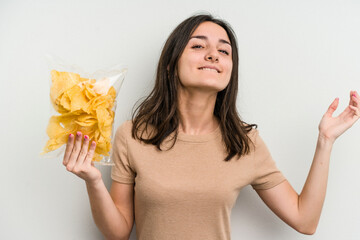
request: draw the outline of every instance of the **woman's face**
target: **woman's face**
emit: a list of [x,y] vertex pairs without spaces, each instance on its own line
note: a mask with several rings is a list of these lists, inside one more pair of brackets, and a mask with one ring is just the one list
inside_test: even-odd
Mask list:
[[178,76],[183,87],[204,90],[211,90],[219,92],[226,88],[230,80],[232,69],[232,50],[228,36],[225,30],[220,26],[212,22],[202,22],[197,28],[192,35],[178,62]]

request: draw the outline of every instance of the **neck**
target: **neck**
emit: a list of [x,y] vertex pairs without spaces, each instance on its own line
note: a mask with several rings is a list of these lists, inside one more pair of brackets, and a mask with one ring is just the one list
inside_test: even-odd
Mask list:
[[198,93],[180,92],[179,97],[179,102],[178,107],[180,115],[180,119],[179,132],[182,132],[186,134],[195,135],[207,134],[213,131],[218,127],[219,123],[217,119],[213,113],[217,94],[202,93]]

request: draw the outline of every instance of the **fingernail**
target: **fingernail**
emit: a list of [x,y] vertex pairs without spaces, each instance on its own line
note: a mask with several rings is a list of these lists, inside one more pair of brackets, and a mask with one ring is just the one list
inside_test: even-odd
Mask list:
[[356,97],[356,95],[354,94],[351,95],[354,97]]
[[77,132],[77,136],[81,136],[81,132]]
[[84,138],[88,140],[89,138],[86,134]]
[[69,134],[69,137],[72,137],[73,135],[74,134]]

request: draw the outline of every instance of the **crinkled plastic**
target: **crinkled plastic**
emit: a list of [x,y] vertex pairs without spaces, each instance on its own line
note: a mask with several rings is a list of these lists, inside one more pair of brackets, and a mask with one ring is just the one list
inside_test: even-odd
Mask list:
[[77,66],[64,64],[64,62],[55,56],[47,56],[51,66],[50,74],[51,78],[50,95],[50,102],[53,108],[53,113],[49,120],[46,132],[48,139],[42,150],[41,155],[49,157],[57,157],[64,154],[65,149],[69,134],[75,134],[78,130],[84,135],[89,136],[90,142],[95,140],[96,146],[93,161],[102,165],[113,165],[112,161],[110,157],[112,152],[112,141],[114,133],[114,124],[116,105],[116,100],[126,74],[127,70],[123,65],[119,65],[106,69],[97,71],[91,74],[87,74]]

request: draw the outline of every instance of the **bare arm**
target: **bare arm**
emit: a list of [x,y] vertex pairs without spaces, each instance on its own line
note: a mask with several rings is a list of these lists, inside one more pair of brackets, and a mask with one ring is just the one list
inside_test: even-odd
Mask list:
[[316,230],[320,217],[326,193],[327,182],[328,176],[330,155],[333,144],[319,137],[312,165],[309,172],[306,182],[300,195],[297,194],[290,184],[286,181],[268,190],[256,190],[259,195],[269,208],[285,222],[299,232],[306,234],[313,234]]
[[[91,160],[92,160],[96,145],[93,141],[89,149],[89,139],[86,135],[82,146],[82,136],[81,132],[78,132],[76,138],[70,134],[66,148],[63,163],[67,170],[73,173],[79,177],[85,180],[89,197],[92,213],[95,223],[106,239],[128,240],[132,227],[129,223],[133,220],[132,215],[133,202],[133,186],[131,185],[117,183],[112,185],[112,190],[115,189],[115,193],[120,196],[113,200],[106,188],[102,179],[100,171],[95,167]],[[132,208],[129,210],[126,208]]]
[[290,184],[286,181],[268,190],[257,190],[258,194],[271,210],[281,218],[285,222],[298,231],[305,234],[313,234],[316,230],[320,217],[326,193],[330,157],[333,144],[337,138],[354,124],[360,117],[360,95],[355,91],[350,91],[350,101],[348,107],[337,117],[332,117],[333,112],[336,110],[339,102],[338,98],[335,99],[323,117],[319,125],[319,135],[313,161],[306,181],[300,195],[297,194]]
[[[108,240],[114,239],[121,240],[121,239],[128,240],[132,229],[133,223],[133,218],[132,209],[128,211],[125,209],[129,207],[132,208],[133,205],[132,203],[133,185],[123,184],[113,182],[112,189],[116,188],[118,193],[118,198],[121,198],[125,201],[115,204],[112,198],[106,188],[102,180],[96,184],[92,184],[86,183],[88,193],[93,217],[96,224],[99,229]],[[118,187],[114,187],[115,184]]]

